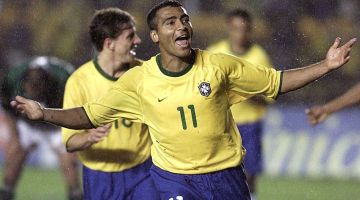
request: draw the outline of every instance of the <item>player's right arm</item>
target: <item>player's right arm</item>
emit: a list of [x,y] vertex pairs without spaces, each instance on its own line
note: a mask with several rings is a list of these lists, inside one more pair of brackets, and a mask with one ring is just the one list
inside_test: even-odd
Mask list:
[[38,102],[18,96],[10,103],[14,109],[25,117],[31,120],[41,120],[63,127],[71,129],[89,129],[106,125],[122,117],[135,122],[144,123],[141,100],[138,94],[140,82],[143,81],[141,67],[135,67],[126,72],[104,96],[93,102],[86,103],[83,107],[78,107],[67,109],[55,109],[42,107]]
[[315,125],[324,121],[333,113],[337,112],[345,108],[356,104],[360,102],[360,83],[358,83],[342,95],[322,105],[316,106],[314,106],[306,110],[306,114],[308,115],[308,120],[311,125]]
[[30,120],[37,121],[43,121],[51,123],[55,125],[72,129],[88,129],[93,128],[93,126],[88,118],[86,113],[83,107],[79,107],[68,109],[63,109],[45,108],[38,102],[20,96],[16,96],[15,100],[11,101],[11,106],[19,113]]

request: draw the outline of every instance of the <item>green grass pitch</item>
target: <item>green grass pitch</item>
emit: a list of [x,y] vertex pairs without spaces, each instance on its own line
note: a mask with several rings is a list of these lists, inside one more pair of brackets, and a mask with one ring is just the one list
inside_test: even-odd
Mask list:
[[[263,176],[259,178],[258,197],[261,200],[328,200],[351,199],[360,199],[360,181],[358,180],[317,179],[294,178],[284,177],[271,177]],[[35,168],[26,167],[24,171],[21,179],[18,185],[16,200],[66,200],[66,192],[63,179],[59,171],[53,170],[43,170]],[[0,172],[0,176],[2,179],[2,175]]]

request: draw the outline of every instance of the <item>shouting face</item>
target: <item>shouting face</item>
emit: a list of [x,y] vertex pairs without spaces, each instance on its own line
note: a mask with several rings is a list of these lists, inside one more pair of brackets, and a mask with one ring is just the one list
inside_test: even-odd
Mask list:
[[152,30],[150,34],[153,41],[154,42],[159,44],[161,54],[165,54],[182,58],[189,56],[191,53],[191,41],[193,33],[192,26],[188,15],[186,11],[183,7],[172,7],[168,6],[160,9],[156,14],[156,22],[157,26],[156,30]]

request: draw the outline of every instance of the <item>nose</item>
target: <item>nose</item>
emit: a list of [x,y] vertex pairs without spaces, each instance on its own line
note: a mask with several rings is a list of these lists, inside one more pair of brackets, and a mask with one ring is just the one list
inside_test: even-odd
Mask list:
[[136,35],[134,40],[134,44],[137,45],[141,43],[141,40],[139,36],[137,35]]
[[184,24],[183,20],[177,20],[177,26],[178,30],[185,30],[186,29],[185,22]]

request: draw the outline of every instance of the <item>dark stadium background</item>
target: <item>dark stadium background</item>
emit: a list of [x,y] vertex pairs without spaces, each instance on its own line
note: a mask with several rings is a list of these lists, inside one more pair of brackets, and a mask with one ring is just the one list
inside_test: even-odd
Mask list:
[[[259,186],[259,199],[360,199],[360,135],[359,126],[360,112],[355,108],[349,109],[335,116],[326,124],[314,129],[307,125],[303,109],[311,105],[322,103],[339,95],[360,80],[360,45],[356,44],[352,52],[352,59],[345,67],[304,89],[280,97],[273,106],[268,116],[267,127],[267,150],[288,138],[292,141],[287,143],[301,148],[306,147],[314,150],[299,156],[300,161],[282,164],[278,166],[268,166],[265,175],[261,178]],[[356,0],[236,0],[183,0],[182,2],[189,12],[194,27],[195,35],[193,46],[202,49],[226,36],[224,21],[224,14],[234,8],[240,7],[247,8],[255,18],[254,39],[268,50],[276,69],[289,69],[309,64],[324,58],[327,50],[337,35],[345,41],[353,37],[359,37],[360,29],[360,1]],[[94,10],[112,6],[120,7],[135,16],[137,23],[137,30],[142,42],[137,51],[139,58],[147,59],[158,52],[157,48],[150,40],[145,18],[148,10],[158,1],[150,0],[124,0],[120,1],[106,0],[101,1],[89,0],[0,0],[0,82],[6,68],[16,65],[35,55],[47,55],[56,56],[69,61],[77,66],[94,57],[95,53],[89,42],[87,27]],[[33,163],[26,170],[20,184],[18,199],[64,199],[64,190],[60,175],[52,167],[43,170],[36,161],[40,155],[35,155],[29,160]],[[344,145],[353,145],[333,159],[345,160],[339,169],[331,166],[333,162],[321,161],[318,172],[302,167],[301,163],[312,162],[305,159],[319,148],[312,135],[322,135],[328,138],[329,148],[325,151],[330,151],[339,146],[335,141],[344,140]],[[6,127],[1,127],[1,114],[0,117],[0,148],[2,153],[6,137]],[[308,144],[304,145],[295,143],[303,138],[300,132],[293,134],[294,130],[303,130]],[[271,158],[267,157],[265,163],[271,163]],[[326,161],[327,154],[321,159]],[[291,135],[286,137],[280,134]],[[284,150],[293,149],[284,147]],[[294,166],[299,165],[299,170]]]

